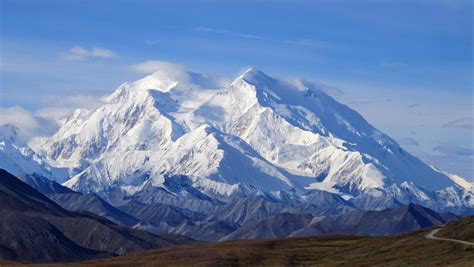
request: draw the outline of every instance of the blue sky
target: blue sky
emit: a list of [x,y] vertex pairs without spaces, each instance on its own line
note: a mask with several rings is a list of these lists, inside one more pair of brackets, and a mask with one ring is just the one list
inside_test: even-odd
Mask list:
[[0,92],[0,123],[14,122],[31,135],[47,135],[57,127],[48,117],[66,114],[76,107],[94,107],[99,97],[110,92],[124,81],[136,79],[144,75],[131,69],[132,65],[151,60],[163,60],[183,64],[190,69],[233,77],[247,66],[254,66],[274,76],[287,77],[302,77],[338,87],[332,96],[360,112],[373,124],[396,139],[407,149],[431,164],[461,175],[474,181],[473,114],[473,70],[472,1],[180,1],[48,1],[0,0],[1,41]]

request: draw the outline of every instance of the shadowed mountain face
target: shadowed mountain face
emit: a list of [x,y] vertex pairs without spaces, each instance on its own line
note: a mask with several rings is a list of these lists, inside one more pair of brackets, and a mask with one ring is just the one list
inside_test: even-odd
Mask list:
[[131,227],[138,223],[139,220],[128,214],[116,208],[104,200],[97,196],[93,194],[83,194],[74,192],[72,193],[58,193],[50,195],[50,199],[54,201],[60,205],[64,208],[68,210],[77,211],[83,212],[84,211],[96,214],[109,220],[120,225],[125,226]]
[[173,227],[181,225],[185,223],[191,223],[195,221],[201,220],[205,218],[205,215],[199,213],[193,212],[168,205],[156,203],[154,204],[146,204],[133,200],[125,205],[118,207],[122,210],[142,221],[147,222],[158,225],[161,223],[165,223],[170,226]]
[[3,210],[7,210],[19,212],[33,212],[57,215],[60,216],[67,216],[71,214],[62,208],[51,200],[28,185],[24,183],[4,170],[0,169],[0,189],[1,195],[0,208]]
[[139,220],[116,208],[95,194],[85,194],[74,191],[56,182],[42,176],[33,174],[35,175],[28,175],[18,178],[59,205],[63,208],[70,211],[87,212],[106,218],[117,224],[130,227],[138,223]]
[[446,223],[457,218],[454,214],[448,213],[440,214],[430,209],[415,204],[411,204],[395,209],[390,209],[379,211],[356,211],[334,216],[330,216],[309,225],[293,233],[292,236],[326,235],[329,234],[343,234],[366,235],[378,236],[398,234],[412,231],[440,224]]
[[0,259],[11,260],[48,262],[61,261],[72,261],[124,254],[176,244],[188,240],[184,238],[164,238],[138,230],[131,230],[117,225],[97,215],[71,212],[64,209],[31,187],[5,171],[0,169],[0,215],[2,219],[0,225]]
[[3,170],[0,170],[0,214],[1,218],[0,238],[1,242],[0,249],[1,258],[11,260],[38,261],[72,261],[103,256],[111,256],[111,253],[103,253],[85,248],[77,244],[66,236],[44,217],[69,217],[75,215],[65,210],[29,186]]
[[222,238],[221,241],[239,239],[259,239],[268,238],[285,237],[309,224],[314,217],[309,214],[301,214],[282,213],[257,221],[251,221],[245,224],[237,230]]
[[33,262],[41,262],[50,261],[65,262],[96,258],[113,256],[115,254],[88,249],[77,244],[66,236],[49,221],[39,217],[31,217],[18,212],[6,210],[1,210],[0,213],[1,218],[0,223],[0,259],[7,260],[13,260]]
[[261,219],[255,219],[246,221],[241,227],[225,236],[220,239],[222,241],[240,239],[253,239],[272,238],[294,236],[315,236],[340,234],[349,235],[365,235],[380,236],[404,233],[436,225],[445,223],[459,218],[453,214],[447,213],[439,214],[432,210],[418,205],[410,204],[397,209],[393,209],[378,211],[353,211],[339,215],[335,215],[323,217],[312,216],[311,214],[291,213],[284,212]]
[[62,194],[75,193],[75,191],[63,186],[60,184],[43,176],[34,174],[30,175],[26,175],[22,177],[16,177],[18,178],[35,189],[37,191],[46,196],[49,196],[55,194]]
[[[88,212],[89,218],[95,214],[121,225],[143,230],[159,235],[180,235],[203,241],[213,241],[239,239],[254,239],[275,237],[321,235],[336,234],[385,235],[401,233],[444,223],[458,217],[448,213],[439,214],[429,209],[415,205],[401,206],[395,209],[376,211],[359,211],[354,205],[335,194],[317,190],[313,190],[304,195],[304,204],[282,194],[277,202],[270,196],[248,197],[236,197],[226,203],[223,203],[197,195],[192,198],[188,198],[189,202],[181,208],[177,204],[180,191],[172,192],[150,186],[150,191],[143,190],[140,195],[118,201],[121,205],[117,208],[95,195],[75,192],[45,178],[31,176],[25,181],[48,194],[49,198],[68,210],[78,212]],[[81,237],[79,244],[88,244],[92,248],[103,251],[104,245],[97,243],[87,243],[91,237],[83,239],[79,231],[73,234]],[[57,228],[68,230],[67,226],[70,222],[65,219],[50,218]],[[84,228],[93,227],[91,221],[77,220],[76,224]],[[208,203],[210,208],[203,210],[203,203]],[[66,212],[56,205],[57,213]],[[193,204],[198,204],[199,208],[191,211]],[[147,247],[146,243],[138,242],[139,246]],[[119,254],[123,252],[111,250],[110,252]],[[44,203],[50,203],[44,199]]]

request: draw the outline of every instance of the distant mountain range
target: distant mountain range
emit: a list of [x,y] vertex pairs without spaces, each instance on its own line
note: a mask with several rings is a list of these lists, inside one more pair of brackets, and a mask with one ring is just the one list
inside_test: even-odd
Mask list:
[[[55,192],[49,191],[49,197],[70,210],[64,209],[30,186],[0,168],[0,211],[2,218],[0,226],[0,259],[34,262],[57,262],[76,261],[104,257],[118,256],[149,249],[194,242],[189,236],[200,240],[217,241],[240,239],[256,239],[282,237],[343,234],[352,235],[386,235],[406,232],[458,219],[456,215],[448,213],[439,214],[429,209],[412,204],[398,209],[378,211],[354,211],[338,215],[322,217],[315,217],[310,214],[298,214],[278,211],[275,215],[263,214],[263,210],[269,210],[270,204],[259,199],[251,200],[259,203],[254,215],[242,220],[242,225],[232,224],[235,220],[222,217],[223,212],[218,212],[207,218],[199,214],[161,204],[147,205],[133,200],[118,209],[96,196],[78,193],[64,188]],[[232,217],[237,214],[226,213]],[[173,231],[174,235],[166,234]]]

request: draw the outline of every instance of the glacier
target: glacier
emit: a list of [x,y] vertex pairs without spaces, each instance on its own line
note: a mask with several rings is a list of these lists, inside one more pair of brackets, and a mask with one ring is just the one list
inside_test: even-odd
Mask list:
[[180,200],[191,209],[202,212],[217,203],[225,203],[237,197],[262,197],[278,202],[306,203],[308,194],[314,191],[323,191],[336,195],[362,209],[382,209],[391,207],[395,203],[417,203],[440,211],[449,210],[460,212],[474,208],[474,186],[460,177],[445,173],[424,163],[406,151],[394,140],[371,125],[358,113],[325,93],[318,84],[303,80],[287,81],[271,77],[259,70],[251,68],[229,82],[208,75],[187,71],[174,75],[161,70],[135,82],[121,84],[107,99],[102,106],[91,110],[79,109],[63,122],[58,131],[51,137],[35,138],[28,143],[29,147],[19,148],[1,134],[0,157],[7,158],[0,167],[8,169],[14,166],[31,166],[16,172],[40,174],[53,179],[74,190],[86,193],[95,193],[114,203],[131,196],[147,195],[147,201],[178,205]]

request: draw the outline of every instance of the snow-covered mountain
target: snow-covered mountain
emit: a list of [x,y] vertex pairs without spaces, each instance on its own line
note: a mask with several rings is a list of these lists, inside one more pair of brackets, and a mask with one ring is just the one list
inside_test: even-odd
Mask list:
[[258,70],[249,69],[230,83],[225,84],[206,75],[190,72],[174,75],[160,71],[132,83],[124,83],[109,97],[104,105],[94,110],[77,110],[63,124],[56,134],[50,138],[35,139],[29,145],[54,168],[67,168],[71,178],[62,184],[80,192],[95,192],[111,200],[118,195],[129,196],[158,187],[171,195],[202,201],[226,201],[236,196],[264,196],[279,201],[304,201],[304,195],[311,190],[322,190],[337,194],[356,203],[362,209],[379,209],[400,203],[414,202],[441,210],[451,208],[463,209],[474,208],[473,185],[458,177],[445,174],[427,165],[401,148],[394,140],[372,126],[358,113],[333,99],[312,83],[305,81],[288,82],[273,78]]
[[24,145],[18,138],[19,129],[9,123],[4,125],[0,125],[0,168],[8,171],[18,177],[23,177],[27,175],[34,175],[42,176],[46,178],[53,179],[53,176],[50,169],[49,171],[47,165],[41,158],[40,159],[32,149]]
[[9,123],[4,125],[0,125],[0,168],[7,171],[36,189],[43,192],[48,191],[50,187],[62,187],[53,180],[60,182],[68,178],[68,172],[66,168],[56,168],[52,167],[40,156],[23,142],[19,136],[19,129]]

